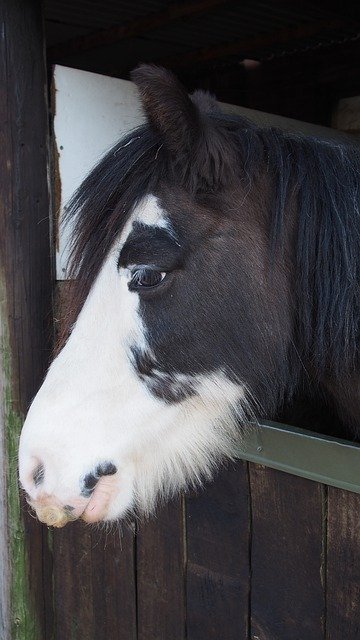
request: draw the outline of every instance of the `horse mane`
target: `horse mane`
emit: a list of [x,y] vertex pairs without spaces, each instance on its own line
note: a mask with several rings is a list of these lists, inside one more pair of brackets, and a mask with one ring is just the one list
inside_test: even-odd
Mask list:
[[[91,172],[71,199],[64,218],[73,224],[69,277],[76,279],[60,341],[62,347],[103,261],[135,205],[148,193],[155,191],[162,181],[177,181],[193,193],[221,190],[236,180],[252,185],[262,180],[265,174],[270,181],[273,204],[271,215],[269,252],[282,252],[288,206],[295,200],[297,218],[293,259],[296,271],[295,296],[298,344],[302,346],[300,356],[325,373],[337,375],[342,371],[353,372],[358,364],[360,253],[359,187],[360,153],[354,146],[342,141],[331,142],[269,128],[262,128],[242,117],[220,114],[211,108],[204,118],[206,133],[201,138],[207,152],[186,162],[167,150],[162,134],[149,124],[145,124],[126,135],[101,161]],[[195,103],[207,102],[196,95]]]

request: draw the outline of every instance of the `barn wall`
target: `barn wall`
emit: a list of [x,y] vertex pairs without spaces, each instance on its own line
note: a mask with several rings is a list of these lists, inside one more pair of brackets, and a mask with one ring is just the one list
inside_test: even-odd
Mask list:
[[360,496],[255,464],[239,461],[228,465],[212,483],[159,509],[149,521],[123,524],[107,532],[86,528],[79,522],[54,533],[54,568],[56,633],[54,640],[99,640],[265,640],[357,640],[360,636],[360,563],[358,514],[360,507]]

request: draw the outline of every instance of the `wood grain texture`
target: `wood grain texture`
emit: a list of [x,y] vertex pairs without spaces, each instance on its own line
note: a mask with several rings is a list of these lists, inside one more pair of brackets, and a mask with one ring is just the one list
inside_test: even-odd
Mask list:
[[220,474],[212,484],[207,485],[204,491],[187,499],[187,579],[186,583],[187,595],[187,640],[245,640],[248,636],[248,606],[250,582],[249,567],[249,502],[247,464],[240,461]]
[[185,606],[184,573],[185,554],[184,543],[184,528],[183,499],[178,499],[165,506],[153,517],[147,522],[140,525],[137,536],[137,593],[138,615],[138,640],[185,640]]
[[[1,638],[40,640],[51,633],[51,610],[46,609],[44,592],[51,592],[48,569],[49,561],[46,529],[27,515],[27,509],[21,512],[17,484],[16,458],[17,440],[23,417],[42,379],[49,360],[52,335],[52,271],[49,229],[48,156],[48,125],[46,79],[41,3],[28,0],[0,0],[0,17],[1,27],[0,50],[0,236],[1,321],[3,328],[1,375],[3,381],[2,404],[5,408],[2,436],[8,459],[5,465],[7,476],[6,498],[8,507],[8,567],[10,572],[5,587],[11,596],[4,595],[4,607],[1,619]],[[6,575],[1,571],[0,580]]]
[[325,597],[322,579],[324,568],[323,530],[324,498],[324,489],[323,485],[255,464],[250,464],[252,515],[251,570],[252,574],[251,595],[251,640],[322,640],[324,636]]
[[107,533],[96,528],[87,527],[82,523],[77,522],[59,531],[54,531],[54,596],[56,640],[98,640],[103,638],[107,640],[136,640],[136,603],[134,557],[134,533],[130,527],[123,525],[121,532],[113,528]]
[[358,640],[360,636],[360,495],[329,487],[328,492],[328,519],[326,584],[327,588],[327,607],[326,640]]

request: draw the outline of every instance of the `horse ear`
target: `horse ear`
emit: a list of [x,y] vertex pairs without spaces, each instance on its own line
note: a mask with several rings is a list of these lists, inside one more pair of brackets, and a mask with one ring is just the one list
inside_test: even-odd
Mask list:
[[172,72],[158,66],[147,64],[143,64],[136,68],[131,75],[132,79],[137,86],[139,90],[143,106],[150,123],[164,136],[166,145],[169,150],[176,153],[189,151],[194,142],[200,135],[200,114],[197,106],[193,103],[185,89]]
[[221,110],[215,96],[207,91],[201,90],[195,90],[191,95],[191,100],[197,107],[200,112],[206,114],[221,114]]

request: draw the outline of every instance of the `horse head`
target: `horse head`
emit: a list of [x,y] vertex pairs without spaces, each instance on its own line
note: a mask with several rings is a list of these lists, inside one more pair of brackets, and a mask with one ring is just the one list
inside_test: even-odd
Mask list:
[[[135,509],[145,514],[152,510],[157,500],[211,476],[224,458],[230,457],[241,432],[256,415],[271,414],[298,380],[302,359],[294,356],[295,284],[296,261],[292,260],[296,190],[284,160],[297,144],[271,132],[265,134],[246,120],[222,115],[213,97],[199,91],[191,98],[170,72],[146,65],[133,72],[148,122],[124,138],[94,169],[71,200],[67,215],[75,219],[71,271],[75,279],[57,354],[27,415],[20,441],[20,481],[41,521],[58,527],[81,516],[87,522],[116,519]],[[273,248],[273,236],[276,225],[282,227],[277,239],[282,251]]]

